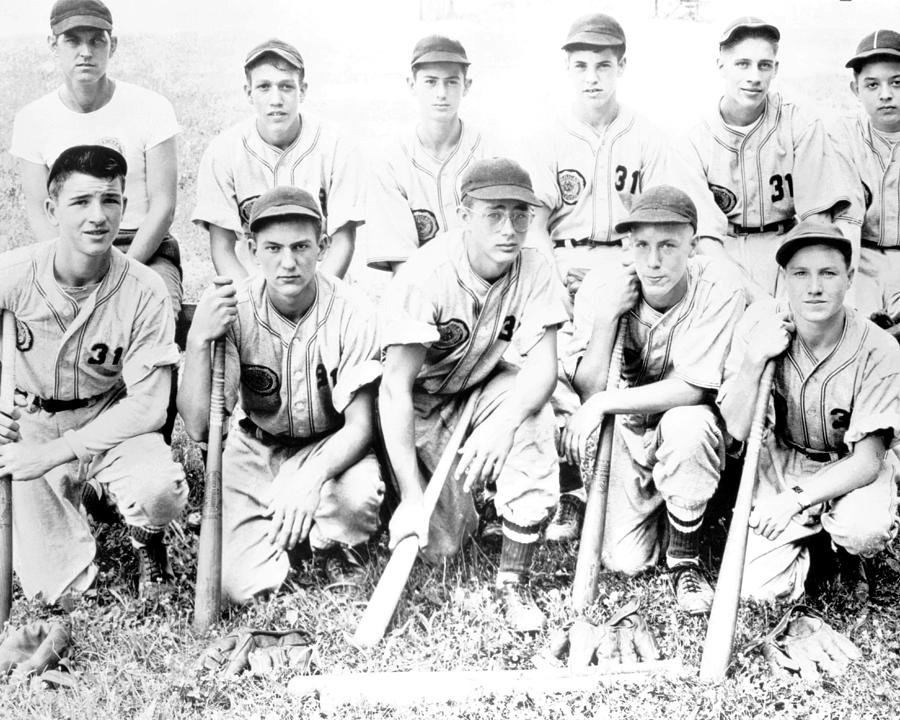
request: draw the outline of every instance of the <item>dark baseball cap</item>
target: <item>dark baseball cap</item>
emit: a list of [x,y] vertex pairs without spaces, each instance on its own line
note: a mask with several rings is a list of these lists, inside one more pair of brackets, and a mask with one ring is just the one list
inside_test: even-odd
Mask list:
[[776,261],[781,267],[785,267],[795,253],[803,247],[814,245],[826,245],[838,249],[849,263],[852,256],[852,245],[850,240],[844,236],[836,225],[815,220],[804,220],[799,223],[789,232],[785,234],[776,252]]
[[117,150],[106,145],[79,145],[70,147],[64,150],[57,156],[50,169],[47,179],[48,190],[55,179],[60,175],[80,172],[102,176],[126,178],[127,172],[127,163],[123,155]]
[[300,71],[304,71],[304,61],[299,51],[292,45],[286,42],[272,38],[258,45],[251,50],[245,58],[244,65],[245,70],[257,59],[266,54],[273,54],[279,57]]
[[563,46],[564,50],[576,45],[584,45],[600,47],[620,46],[625,45],[625,34],[619,22],[609,15],[598,13],[581,16],[575,20],[570,28]]
[[256,200],[253,205],[249,222],[249,230],[255,231],[260,220],[288,216],[303,216],[313,218],[321,223],[323,219],[321,211],[317,202],[309,192],[293,186],[279,186],[267,191]]
[[459,41],[440,35],[429,35],[418,41],[414,48],[411,61],[412,68],[425,63],[455,63],[466,66],[470,65],[464,47]]
[[846,62],[845,67],[856,70],[868,60],[873,57],[880,56],[887,56],[900,61],[900,33],[890,30],[880,29],[864,37],[857,46],[855,56]]
[[733,21],[726,27],[721,36],[719,42],[720,46],[729,44],[736,41],[740,36],[748,31],[758,31],[767,34],[775,42],[780,41],[780,32],[777,27],[758,17],[752,16],[743,16]]
[[615,225],[616,232],[624,233],[630,231],[635,225],[646,224],[679,223],[690,224],[695,232],[697,227],[697,212],[695,204],[687,194],[679,189],[668,185],[661,185],[648,189],[633,202],[629,216],[624,220]]
[[517,200],[536,207],[540,204],[534,193],[530,176],[524,168],[514,161],[503,157],[493,157],[479,160],[472,164],[463,177],[461,185],[461,194],[463,198],[469,196],[476,199],[488,201],[495,200]]
[[57,0],[51,9],[50,20],[51,31],[54,35],[58,35],[74,28],[87,27],[111,31],[113,26],[111,13],[107,6],[98,0]]

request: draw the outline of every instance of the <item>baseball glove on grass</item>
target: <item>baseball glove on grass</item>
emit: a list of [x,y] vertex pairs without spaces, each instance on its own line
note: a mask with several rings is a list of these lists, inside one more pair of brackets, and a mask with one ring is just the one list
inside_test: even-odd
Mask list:
[[11,629],[0,644],[0,675],[5,676],[12,675],[20,677],[39,676],[58,667],[62,659],[66,657],[71,645],[70,629],[61,623],[41,621],[32,623],[16,629]]
[[312,663],[313,641],[309,634],[301,630],[271,631],[240,628],[215,642],[204,652],[199,661],[200,670],[204,669],[219,672],[227,676],[236,676],[248,670],[253,674],[267,675],[279,670],[289,670],[296,673],[304,674],[308,673]]

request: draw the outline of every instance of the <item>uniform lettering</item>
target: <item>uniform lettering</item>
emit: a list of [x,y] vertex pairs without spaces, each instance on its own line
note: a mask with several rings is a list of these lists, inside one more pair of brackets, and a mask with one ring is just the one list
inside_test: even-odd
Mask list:
[[316,383],[318,388],[323,388],[328,386],[328,377],[326,369],[323,364],[320,363],[316,369]]
[[849,428],[851,414],[847,410],[841,409],[832,409],[829,414],[832,418],[831,427],[835,430],[845,430]]
[[499,340],[508,342],[511,341],[516,325],[516,319],[514,315],[509,315],[504,319],[501,331],[498,336]]
[[621,165],[620,165],[615,168],[616,180],[614,186],[617,191],[621,191],[624,189],[626,180],[628,173],[627,168]]
[[792,199],[794,194],[792,175],[789,172],[784,175],[776,174],[771,177],[769,182],[773,189],[773,193],[771,198],[772,202],[777,202],[785,198],[785,184],[787,187],[787,192]]
[[[110,350],[109,346],[103,343],[96,343],[90,348],[92,353],[87,360],[87,364],[96,365],[101,365],[105,364]],[[123,347],[118,347],[114,349],[110,365],[116,366],[120,364],[123,352]]]

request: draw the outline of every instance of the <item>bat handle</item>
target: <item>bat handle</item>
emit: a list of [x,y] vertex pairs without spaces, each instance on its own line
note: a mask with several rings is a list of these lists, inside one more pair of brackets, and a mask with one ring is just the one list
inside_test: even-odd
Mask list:
[[[12,483],[10,475],[0,476],[0,629],[9,621],[12,604],[13,556],[13,528]],[[17,331],[13,312],[3,309],[0,324],[0,345],[2,352],[0,360],[0,408],[5,412],[12,412],[14,408],[15,383],[14,370]]]

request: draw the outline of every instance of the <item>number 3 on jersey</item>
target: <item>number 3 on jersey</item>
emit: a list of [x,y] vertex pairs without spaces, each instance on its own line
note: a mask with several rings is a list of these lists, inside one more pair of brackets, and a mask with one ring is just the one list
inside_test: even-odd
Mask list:
[[[102,365],[106,363],[111,349],[105,343],[96,343],[90,348],[91,353],[87,360],[87,364],[96,365]],[[120,364],[123,352],[123,347],[118,347],[113,350],[110,364],[116,366]]]
[[[620,165],[615,168],[615,182],[614,186],[616,191],[622,191],[626,186],[629,176],[628,169],[624,166]],[[640,178],[640,171],[637,170],[630,173],[630,186],[628,192],[634,195],[638,189]]]
[[773,193],[771,199],[772,202],[777,202],[785,198],[785,185],[789,194],[792,199],[794,194],[792,175],[786,172],[783,176],[779,174],[775,174],[771,177],[769,182],[773,189]]

